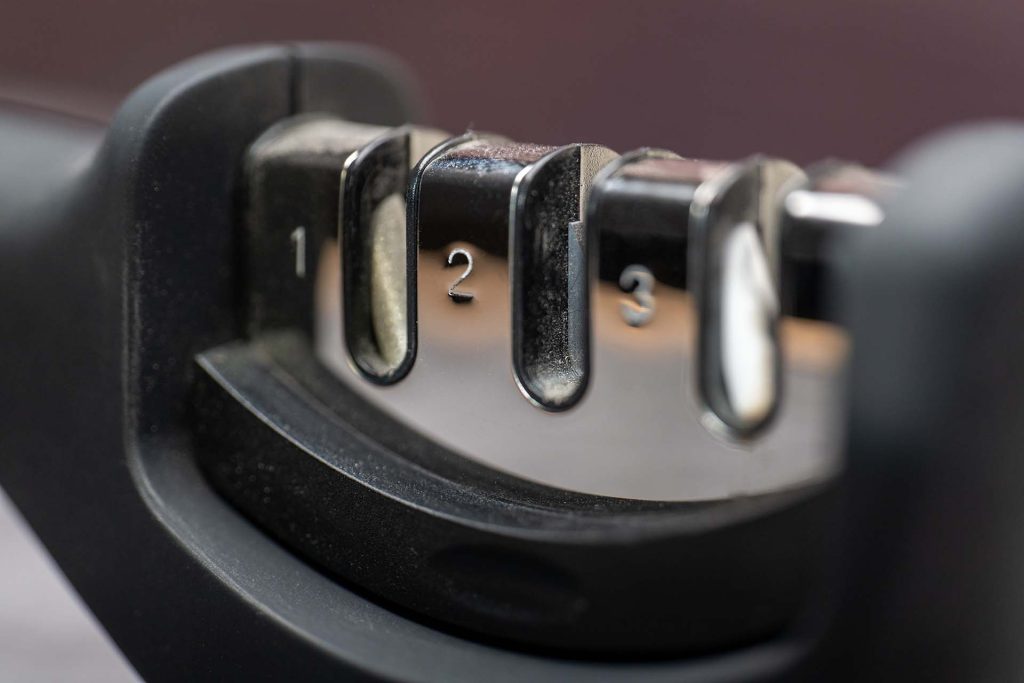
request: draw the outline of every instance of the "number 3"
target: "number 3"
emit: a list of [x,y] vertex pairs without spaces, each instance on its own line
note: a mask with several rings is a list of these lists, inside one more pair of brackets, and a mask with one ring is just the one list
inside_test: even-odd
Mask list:
[[619,279],[619,287],[626,293],[632,293],[634,301],[624,301],[620,303],[620,313],[625,322],[631,326],[638,327],[645,325],[651,320],[655,312],[655,298],[653,294],[655,279],[650,270],[640,265],[630,265],[624,269]]

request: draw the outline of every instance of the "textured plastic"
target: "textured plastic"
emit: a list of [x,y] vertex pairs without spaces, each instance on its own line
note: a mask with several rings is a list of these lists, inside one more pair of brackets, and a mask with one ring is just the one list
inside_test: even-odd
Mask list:
[[156,77],[131,96],[108,128],[31,111],[6,110],[0,117],[0,410],[0,479],[86,602],[146,680],[303,680],[373,678],[408,680],[745,680],[785,669],[801,651],[785,634],[736,651],[690,660],[601,663],[515,651],[449,633],[408,617],[408,610],[375,602],[350,585],[329,579],[274,541],[217,495],[197,469],[193,443],[197,353],[243,338],[242,283],[237,277],[239,187],[245,150],[270,124],[301,111],[323,111],[382,124],[399,124],[413,115],[391,67],[363,49],[283,45],[228,50],[192,60]]

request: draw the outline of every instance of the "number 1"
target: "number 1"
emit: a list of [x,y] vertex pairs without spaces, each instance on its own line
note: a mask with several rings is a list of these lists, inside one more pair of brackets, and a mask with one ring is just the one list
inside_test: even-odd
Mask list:
[[300,278],[305,278],[306,272],[306,239],[305,228],[300,226],[293,230],[290,237],[295,253],[295,275]]

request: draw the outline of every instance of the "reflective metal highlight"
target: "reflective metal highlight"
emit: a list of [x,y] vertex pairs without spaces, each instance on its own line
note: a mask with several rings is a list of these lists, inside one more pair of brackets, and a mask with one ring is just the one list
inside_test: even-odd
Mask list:
[[757,158],[726,168],[696,188],[690,211],[689,232],[690,290],[696,298],[698,313],[698,332],[695,362],[696,390],[703,409],[702,420],[709,429],[731,439],[749,439],[766,427],[776,412],[782,392],[781,353],[778,336],[778,324],[781,313],[781,217],[780,208],[785,192],[806,178],[801,170],[787,162]]
[[407,224],[405,199],[410,167],[419,160],[425,144],[435,143],[444,134],[410,127],[389,130],[353,153],[346,160],[341,175],[339,230],[340,235],[343,285],[343,313],[345,320],[345,342],[353,364],[366,379],[381,384],[393,383],[405,376],[414,363],[416,343],[415,335],[416,234]]

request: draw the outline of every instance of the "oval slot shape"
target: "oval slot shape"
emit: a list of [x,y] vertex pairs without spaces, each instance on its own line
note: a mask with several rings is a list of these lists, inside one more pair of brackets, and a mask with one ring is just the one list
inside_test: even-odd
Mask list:
[[416,342],[416,231],[408,229],[406,217],[406,192],[411,164],[420,158],[425,151],[445,137],[438,131],[405,127],[390,131],[351,155],[342,170],[339,226],[341,250],[342,296],[345,341],[352,363],[362,376],[378,384],[393,384],[409,373],[415,358]]
[[557,411],[570,408],[582,398],[589,380],[590,360],[590,316],[589,312],[590,250],[582,219],[593,179],[599,170],[618,155],[602,146],[576,144],[557,149],[523,170],[517,179],[512,193],[510,211],[510,252],[512,256],[512,292],[513,366],[516,382],[526,397],[546,410]]
[[782,392],[781,353],[777,328],[781,314],[780,295],[781,202],[788,190],[805,179],[803,172],[788,162],[757,158],[732,166],[697,188],[691,208],[689,248],[691,291],[695,296],[698,316],[697,351],[695,355],[696,391],[703,410],[702,421],[710,431],[731,440],[743,441],[754,437],[769,425],[778,408]]

